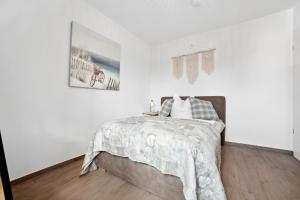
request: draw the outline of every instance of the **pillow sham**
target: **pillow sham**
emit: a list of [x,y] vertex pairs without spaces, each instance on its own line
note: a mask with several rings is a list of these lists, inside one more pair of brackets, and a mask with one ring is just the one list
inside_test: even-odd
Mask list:
[[160,116],[167,117],[170,115],[172,107],[174,100],[172,99],[166,99],[163,103],[161,109],[161,110],[159,114]]
[[174,101],[171,112],[171,117],[173,118],[188,119],[192,119],[192,115],[191,104],[189,98],[185,99],[187,100],[182,100],[179,96],[175,96],[173,97]]
[[194,97],[190,97],[189,99],[191,104],[192,115],[193,119],[194,119],[213,120],[218,121],[219,119],[218,115],[210,101],[206,101],[198,99]]

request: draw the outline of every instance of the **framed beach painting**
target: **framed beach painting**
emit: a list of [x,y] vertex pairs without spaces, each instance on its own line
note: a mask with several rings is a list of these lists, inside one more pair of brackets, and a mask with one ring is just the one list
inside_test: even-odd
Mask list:
[[75,87],[90,88],[106,90],[120,90],[120,59],[121,49],[119,44],[79,24],[75,22],[72,22],[71,29],[71,45],[70,56],[69,87]]

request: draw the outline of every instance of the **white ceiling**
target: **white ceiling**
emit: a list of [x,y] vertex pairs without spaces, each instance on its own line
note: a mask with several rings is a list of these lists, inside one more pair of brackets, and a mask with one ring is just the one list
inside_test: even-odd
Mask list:
[[[112,19],[137,36],[151,44],[158,44],[185,36],[191,34],[225,26],[256,18],[289,8],[291,8],[298,0],[86,0],[106,16]],[[196,1],[195,6],[192,5],[191,1]]]

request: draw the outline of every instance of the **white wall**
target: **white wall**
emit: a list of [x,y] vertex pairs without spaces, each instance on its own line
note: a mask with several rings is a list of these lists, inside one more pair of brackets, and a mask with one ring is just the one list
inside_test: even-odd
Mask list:
[[[1,32],[0,43],[0,123],[11,180],[85,153],[90,139],[97,128],[102,122],[110,119],[130,115],[136,115],[148,108],[149,94],[150,47],[142,41],[91,7],[83,1],[77,0],[32,0],[28,1],[14,0],[7,0],[0,3],[0,28]],[[70,32],[70,23],[73,20],[121,44],[121,88],[120,92],[73,88],[68,87]]]
[[[160,96],[177,94],[182,95],[222,95],[226,96],[227,104],[227,119],[226,140],[229,141],[283,149],[292,150],[292,131],[293,127],[292,112],[292,95],[293,91],[292,72],[292,54],[293,14],[292,10],[287,10],[282,12],[254,20],[213,31],[194,35],[154,47],[152,51],[151,99],[153,97],[158,105]],[[186,78],[186,72],[182,79],[178,81],[172,76],[172,68],[171,57],[199,50],[209,49],[216,47],[216,71],[210,76],[201,71],[198,79],[194,85],[189,84]]]
[[294,127],[295,131],[294,136],[294,154],[297,159],[300,160],[300,92],[299,88],[300,84],[300,3],[298,3],[294,10]]

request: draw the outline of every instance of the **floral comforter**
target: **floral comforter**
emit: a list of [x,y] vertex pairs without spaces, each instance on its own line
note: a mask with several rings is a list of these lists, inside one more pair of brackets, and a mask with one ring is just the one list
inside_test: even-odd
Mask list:
[[104,124],[101,127],[96,133],[90,144],[84,160],[81,173],[84,174],[91,170],[98,169],[94,160],[101,150],[117,156],[126,157],[133,161],[144,163],[152,166],[158,169],[161,173],[173,175],[179,177],[183,184],[183,191],[186,200],[226,200],[226,197],[220,175],[219,169],[221,160],[220,149],[220,134],[225,126],[222,121],[208,121],[192,120],[143,116],[139,117],[132,117],[111,121]]

